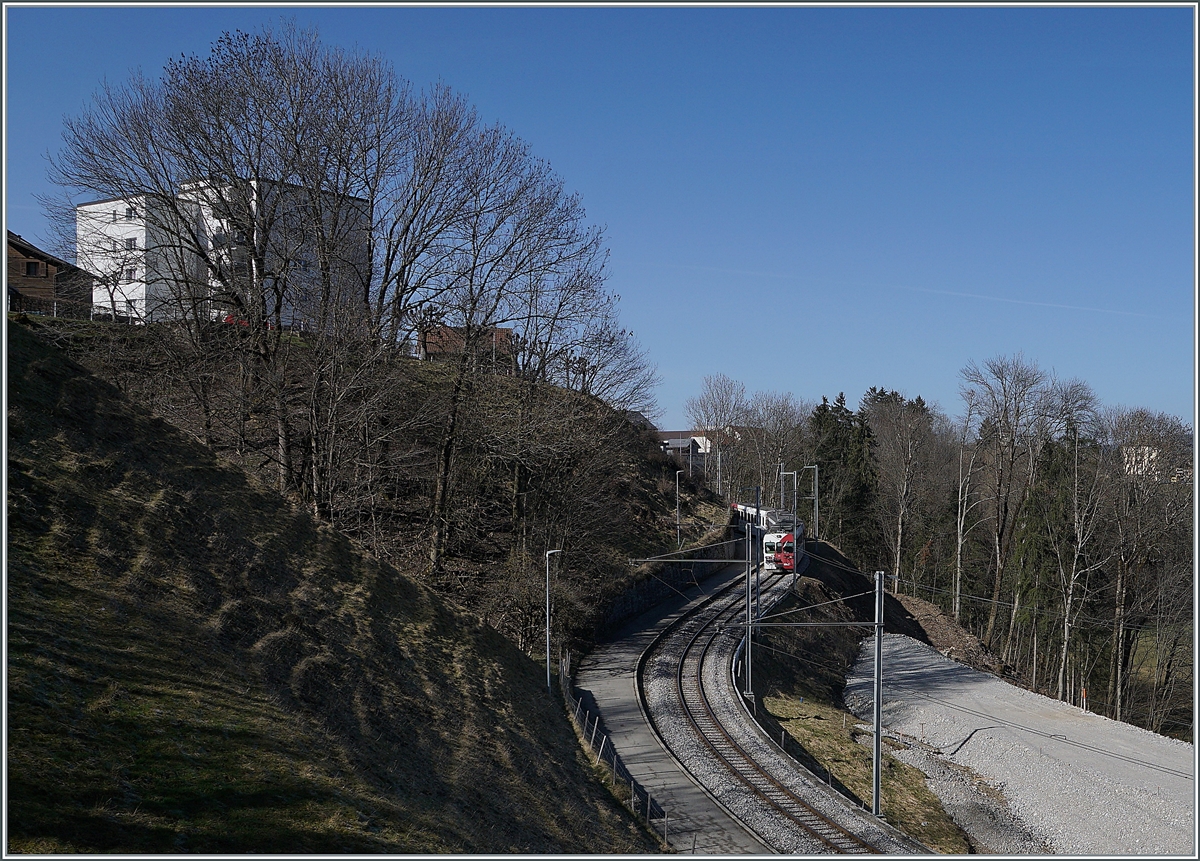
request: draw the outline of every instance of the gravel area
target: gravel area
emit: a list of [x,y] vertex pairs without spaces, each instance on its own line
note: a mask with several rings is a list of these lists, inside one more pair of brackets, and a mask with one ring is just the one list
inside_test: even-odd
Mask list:
[[[931,647],[901,635],[886,634],[883,646],[884,688],[883,724],[886,732],[908,745],[897,757],[922,769],[946,808],[982,850],[1008,854],[1134,855],[1141,854],[1195,856],[1195,746],[1100,716],[1023,689],[949,659]],[[868,637],[847,682],[845,701],[855,714],[870,721],[872,715],[873,641]]]

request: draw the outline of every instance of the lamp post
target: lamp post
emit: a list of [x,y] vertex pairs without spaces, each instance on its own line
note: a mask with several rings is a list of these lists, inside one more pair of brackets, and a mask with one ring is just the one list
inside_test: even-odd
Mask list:
[[552,693],[551,677],[550,630],[550,555],[564,552],[560,549],[546,551],[545,556],[546,590],[545,634],[546,644],[546,675],[548,692]]
[[680,487],[679,480],[680,474],[685,471],[681,469],[676,471],[676,509],[677,531],[677,550],[681,548],[682,544],[681,539],[680,500]]

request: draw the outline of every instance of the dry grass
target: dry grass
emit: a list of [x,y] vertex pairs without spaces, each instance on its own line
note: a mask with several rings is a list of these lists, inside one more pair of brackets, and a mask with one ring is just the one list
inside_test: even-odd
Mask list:
[[8,765],[8,850],[15,852],[222,853],[657,852],[657,844],[596,779],[558,703],[545,696],[543,670],[478,620],[450,608],[410,578],[361,554],[352,544],[145,412],[11,323],[9,328]]

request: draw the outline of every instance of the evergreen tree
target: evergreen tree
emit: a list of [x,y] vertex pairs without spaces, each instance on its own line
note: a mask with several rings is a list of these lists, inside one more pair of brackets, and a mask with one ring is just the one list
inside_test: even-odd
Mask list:
[[862,566],[879,563],[886,558],[874,525],[873,506],[876,483],[876,469],[874,459],[875,440],[869,426],[862,416],[852,411],[846,406],[844,393],[840,393],[832,404],[824,396],[809,418],[815,442],[815,461],[820,471],[821,523],[823,536]]

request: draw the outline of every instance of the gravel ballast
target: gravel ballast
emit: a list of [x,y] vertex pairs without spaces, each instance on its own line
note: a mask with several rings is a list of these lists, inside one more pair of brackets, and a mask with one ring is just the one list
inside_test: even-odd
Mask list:
[[[692,731],[679,703],[674,682],[680,651],[670,647],[652,653],[644,668],[643,683],[646,711],[652,716],[661,741],[711,797],[775,851],[786,854],[822,854],[832,851],[770,806],[740,782]],[[741,638],[740,629],[731,625],[720,636],[704,664],[705,684],[718,719],[728,734],[764,769],[806,802],[811,808],[886,854],[924,854],[924,848],[881,821],[858,809],[779,749],[779,745],[766,737],[748,712],[731,672],[731,658]],[[788,592],[789,580],[781,579],[761,594],[762,606],[767,609]]]
[[[963,828],[991,852],[1108,855],[1146,854],[1195,857],[1195,747],[1031,692],[947,658],[931,647],[902,635],[885,634],[883,645],[883,727],[913,743],[898,756],[931,775],[930,785]],[[867,638],[846,683],[845,702],[857,716],[871,721],[874,665],[873,639]],[[1004,799],[988,809],[987,793],[972,787],[970,778],[954,765],[968,768]]]

